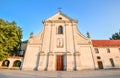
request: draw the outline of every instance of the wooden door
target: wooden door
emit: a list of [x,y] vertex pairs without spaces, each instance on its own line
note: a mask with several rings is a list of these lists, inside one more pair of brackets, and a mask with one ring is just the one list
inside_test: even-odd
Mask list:
[[98,65],[99,69],[103,69],[103,66],[102,61],[98,61]]
[[58,55],[57,57],[56,64],[57,62],[56,66],[56,70],[60,71],[63,70],[64,66],[63,68],[64,64],[63,66],[63,56],[62,55]]

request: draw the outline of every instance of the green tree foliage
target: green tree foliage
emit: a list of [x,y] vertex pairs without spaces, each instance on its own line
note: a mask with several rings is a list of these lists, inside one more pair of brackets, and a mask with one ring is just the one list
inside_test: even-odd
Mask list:
[[5,59],[10,55],[15,55],[15,54],[17,47],[21,42],[22,35],[22,31],[20,27],[18,27],[15,21],[11,22],[5,21],[2,19],[0,19],[0,60],[4,60]]
[[110,39],[111,40],[120,40],[120,29],[118,33],[117,31],[115,34],[114,33]]
[[6,60],[6,58],[10,55],[6,52],[0,52],[0,61],[5,60]]

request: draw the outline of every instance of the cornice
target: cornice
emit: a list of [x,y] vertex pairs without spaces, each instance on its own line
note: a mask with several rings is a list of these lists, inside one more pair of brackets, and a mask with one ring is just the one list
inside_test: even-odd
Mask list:
[[71,20],[47,20],[43,22],[44,24],[47,23],[78,23],[78,21],[74,20],[75,21]]

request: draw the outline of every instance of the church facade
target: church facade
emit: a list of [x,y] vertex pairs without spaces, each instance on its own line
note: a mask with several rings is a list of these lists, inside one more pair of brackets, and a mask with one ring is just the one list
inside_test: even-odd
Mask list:
[[38,35],[34,36],[32,32],[29,40],[22,43],[20,52],[21,56],[24,54],[24,57],[9,57],[8,59],[2,62],[0,62],[0,66],[4,66],[8,68],[12,68],[17,66],[19,68],[23,70],[29,70],[48,71],[76,71],[88,69],[103,69],[120,68],[120,40],[93,40],[91,39],[89,34],[88,33],[87,37],[81,34],[78,29],[77,26],[78,21],[71,18],[61,12],[59,12],[57,13],[51,17],[43,21],[43,25],[44,25],[42,30]]
[[[120,40],[118,40],[119,45],[115,45],[115,49],[117,47],[118,50],[114,50],[113,46],[111,44],[112,50],[115,52],[106,56],[104,53],[100,53],[99,52],[98,48],[100,48],[101,52],[103,49],[103,52],[105,51],[103,47],[107,47],[107,50],[109,49],[110,50],[108,47],[110,45],[106,46],[99,46],[99,44],[97,43],[97,46],[95,46],[96,42],[95,40],[92,41],[88,33],[88,37],[86,37],[80,33],[77,27],[77,25],[78,21],[71,18],[61,12],[59,12],[57,13],[51,17],[43,21],[44,26],[42,31],[36,36],[31,35],[30,39],[28,41],[26,50],[24,58],[22,65],[22,69],[25,70],[37,70],[42,71],[46,70],[51,71],[64,70],[69,71],[87,69],[99,69],[115,67],[115,62],[117,67],[118,68],[120,68]],[[107,61],[107,62],[101,60],[103,59]],[[98,40],[96,41],[102,43]],[[114,39],[112,42],[114,43]],[[109,39],[108,41],[110,41]],[[115,57],[115,61],[114,60]]]

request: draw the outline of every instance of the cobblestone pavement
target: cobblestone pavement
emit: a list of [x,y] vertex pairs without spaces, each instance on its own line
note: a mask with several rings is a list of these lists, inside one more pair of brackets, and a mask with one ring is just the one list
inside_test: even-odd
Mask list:
[[120,69],[114,70],[116,69],[112,70],[89,70],[75,71],[30,71],[16,70],[10,70],[0,69],[0,78],[120,78]]

